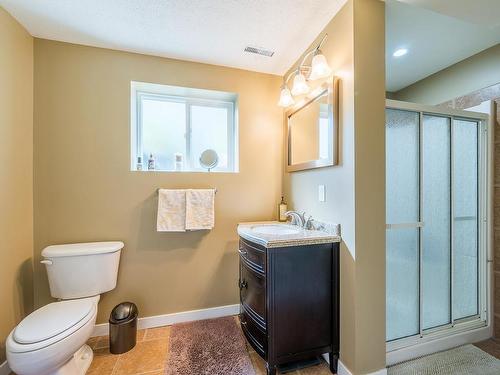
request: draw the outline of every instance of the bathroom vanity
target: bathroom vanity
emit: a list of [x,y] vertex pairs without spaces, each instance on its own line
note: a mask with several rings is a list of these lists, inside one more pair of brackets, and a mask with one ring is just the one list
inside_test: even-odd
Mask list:
[[316,230],[308,230],[292,225],[273,223],[250,223],[238,225],[240,270],[239,282],[241,311],[240,316],[241,327],[248,341],[259,355],[266,361],[267,374],[275,374],[277,365],[311,358],[329,352],[330,367],[331,373],[336,373],[339,349],[339,236]]

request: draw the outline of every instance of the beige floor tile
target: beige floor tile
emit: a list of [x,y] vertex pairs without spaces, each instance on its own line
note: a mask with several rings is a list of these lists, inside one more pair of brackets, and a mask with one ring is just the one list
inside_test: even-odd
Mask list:
[[101,349],[108,348],[109,346],[109,338],[106,334],[106,336],[101,336],[95,337],[96,341],[94,345],[94,349]]
[[[109,337],[110,336],[106,335],[104,336],[100,336],[89,339],[94,341],[94,345],[93,346],[89,345],[90,346],[94,349],[99,349],[108,348],[109,346]],[[137,342],[139,342],[143,340],[146,330],[138,330],[137,333]]]
[[256,375],[265,375],[266,373],[264,360],[255,352],[251,353],[249,353]]
[[144,339],[145,340],[164,339],[168,339],[170,334],[170,326],[163,326],[165,327],[152,328],[145,330]]
[[141,374],[147,372],[159,371],[164,368],[165,364],[167,349],[167,339],[158,339],[138,342],[136,346],[130,351],[120,356],[116,365],[115,368],[114,374],[121,375]]
[[498,359],[500,359],[500,343],[492,339],[489,339],[484,341],[473,344],[482,350],[497,358]]
[[118,360],[119,356],[111,354],[107,348],[101,349],[94,349],[94,357],[90,367],[86,375],[111,375]]
[[303,369],[302,368],[299,372],[300,375],[332,375],[332,373],[330,372],[328,364],[324,363],[321,364]]
[[90,338],[89,338],[86,344],[92,349],[94,349],[96,342],[97,344],[98,338],[99,337],[92,337]]

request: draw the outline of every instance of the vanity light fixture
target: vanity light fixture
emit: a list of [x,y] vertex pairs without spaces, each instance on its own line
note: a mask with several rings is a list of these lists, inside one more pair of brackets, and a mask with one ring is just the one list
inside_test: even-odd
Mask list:
[[279,106],[283,107],[287,107],[293,105],[295,101],[294,100],[291,93],[289,88],[285,85],[284,84],[281,88],[280,98],[278,104]]
[[[320,49],[327,37],[326,33],[316,48],[306,53],[303,58],[297,69],[289,74],[283,81],[283,84],[281,88],[280,98],[278,105],[282,107],[287,107],[291,105],[295,102],[292,96],[297,96],[306,94],[311,90],[307,82],[308,81],[312,81],[327,77],[331,75],[332,71],[325,57]],[[305,61],[312,55],[313,55],[311,66],[305,65]],[[291,92],[287,85],[292,76],[294,77]]]
[[308,83],[307,85],[306,79],[303,73],[299,70],[297,70],[294,77],[293,84],[291,92],[294,96],[297,96],[302,95],[308,93],[310,89]]

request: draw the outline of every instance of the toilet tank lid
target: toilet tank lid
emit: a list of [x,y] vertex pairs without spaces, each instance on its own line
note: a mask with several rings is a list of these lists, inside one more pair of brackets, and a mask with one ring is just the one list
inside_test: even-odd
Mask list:
[[90,255],[109,253],[115,252],[120,250],[124,247],[124,243],[120,241],[108,241],[104,242],[76,243],[71,244],[53,245],[46,247],[42,252],[41,256],[48,258],[75,256]]

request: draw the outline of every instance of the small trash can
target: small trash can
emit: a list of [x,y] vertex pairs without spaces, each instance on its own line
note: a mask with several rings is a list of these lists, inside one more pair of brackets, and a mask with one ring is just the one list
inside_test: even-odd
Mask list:
[[136,304],[129,302],[123,302],[114,307],[110,315],[109,322],[109,330],[110,352],[114,354],[119,354],[124,353],[132,349],[136,345],[137,329],[137,324],[138,310]]

